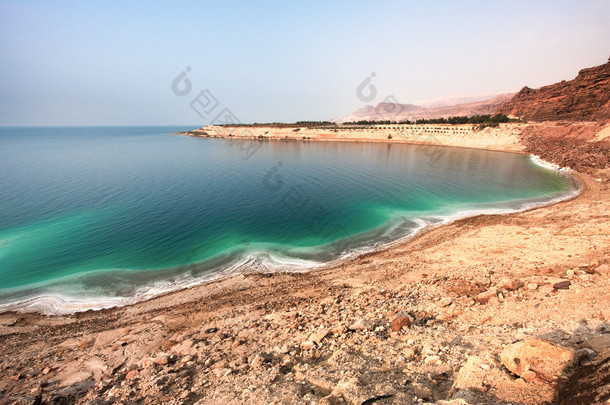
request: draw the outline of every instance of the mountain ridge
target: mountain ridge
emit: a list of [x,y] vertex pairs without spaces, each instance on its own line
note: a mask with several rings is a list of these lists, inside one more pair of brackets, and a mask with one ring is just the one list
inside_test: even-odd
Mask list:
[[477,115],[494,114],[499,107],[511,99],[515,93],[502,93],[485,100],[453,105],[434,107],[425,107],[414,104],[406,104],[381,102],[374,106],[368,105],[359,109],[352,113],[332,121],[338,123],[366,120],[371,121],[386,121],[384,120],[398,121],[439,118],[447,118],[451,116],[470,116]]

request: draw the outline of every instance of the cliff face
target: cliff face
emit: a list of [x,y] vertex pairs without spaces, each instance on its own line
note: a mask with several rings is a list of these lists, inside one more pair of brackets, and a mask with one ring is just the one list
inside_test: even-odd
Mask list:
[[572,121],[610,121],[610,60],[606,64],[581,70],[576,78],[570,81],[565,81],[536,89],[525,87],[509,101],[498,109],[497,113],[519,117],[535,121],[565,120]]

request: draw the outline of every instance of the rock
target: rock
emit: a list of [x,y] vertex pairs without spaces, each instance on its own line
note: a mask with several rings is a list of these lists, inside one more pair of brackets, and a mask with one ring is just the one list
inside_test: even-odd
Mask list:
[[139,375],[139,374],[138,370],[132,370],[128,372],[125,378],[128,380],[134,379],[138,377]]
[[569,287],[571,284],[572,283],[568,280],[565,280],[563,281],[558,282],[552,285],[555,290],[564,289],[569,289]]
[[511,372],[521,377],[528,382],[540,382],[555,383],[567,368],[572,366],[574,362],[574,353],[570,350],[541,339],[535,338],[528,338],[523,341],[509,345],[501,353],[500,358],[503,365]]
[[152,359],[152,363],[159,366],[164,366],[168,364],[169,363],[169,359],[168,356],[163,355]]
[[411,318],[408,316],[398,316],[393,319],[391,323],[392,327],[392,331],[397,332],[401,331],[404,328],[408,328],[411,323]]
[[508,291],[513,291],[523,287],[524,283],[522,280],[515,278],[509,278],[511,279],[506,279],[502,280],[500,284],[501,288],[502,288]]
[[552,268],[547,266],[543,266],[543,267],[538,268],[538,272],[541,274],[549,274],[553,273],[553,269]]
[[211,368],[212,369],[224,368],[228,368],[229,366],[229,364],[227,360],[220,360],[212,365]]
[[588,267],[590,270],[594,270],[598,267],[600,266],[600,261],[598,259],[594,259],[589,263]]
[[494,368],[487,370],[480,366],[484,364],[487,365],[494,360],[488,355],[483,356],[469,356],[464,364],[460,368],[455,377],[449,395],[450,398],[456,399],[461,398],[476,404],[481,402],[477,396],[471,396],[482,391],[486,389],[485,385],[489,380],[493,380],[499,382],[501,378],[498,369]]
[[578,365],[582,366],[588,363],[592,360],[597,356],[597,354],[594,350],[587,348],[582,348],[576,352],[575,356],[577,360]]
[[[481,399],[476,395],[476,390],[472,389],[462,389],[464,390],[459,390],[454,393],[452,397],[454,401],[463,401],[458,403],[469,405],[474,404],[481,403]],[[437,403],[438,404],[442,403],[444,404],[447,402],[442,401]]]
[[[263,364],[271,361],[272,357],[268,354],[264,352],[260,352],[253,355],[248,358],[248,362],[252,368],[258,368],[262,367]],[[313,346],[313,341],[312,344]]]
[[486,291],[478,294],[476,295],[475,299],[478,303],[483,304],[487,303],[491,298],[493,298],[497,297],[497,288],[491,288]]
[[403,351],[403,355],[405,359],[412,359],[416,357],[417,352],[415,348],[407,348]]
[[439,352],[438,348],[436,348],[432,342],[428,341],[424,343],[424,344],[421,351],[423,356],[433,355]]
[[326,396],[320,399],[321,400],[317,403],[320,405],[335,405],[344,404],[343,398],[340,396],[332,394],[330,394]]
[[454,300],[453,299],[449,297],[446,297],[439,300],[438,305],[441,307],[446,307],[452,304]]
[[220,368],[212,370],[215,375],[219,378],[227,376],[232,372],[232,369],[228,368]]
[[60,385],[65,387],[75,385],[83,382],[88,380],[92,378],[92,374],[88,372],[81,371],[73,372],[68,371],[61,374],[57,376],[60,381]]
[[353,330],[355,331],[362,330],[373,331],[375,327],[376,326],[374,321],[369,319],[363,318],[361,318],[348,327],[349,330]]
[[167,340],[162,344],[161,348],[163,351],[167,351],[174,346],[178,344],[178,342],[173,340]]
[[601,275],[610,275],[610,265],[606,264],[602,264],[595,269],[595,272]]
[[124,327],[126,328],[121,328],[105,331],[98,334],[96,338],[94,343],[95,347],[101,348],[105,348],[110,346],[116,341],[128,335],[131,329],[128,327]]
[[439,364],[440,362],[440,356],[436,355],[430,355],[432,356],[428,356],[424,359],[424,363],[427,364]]
[[171,347],[172,351],[173,352],[183,356],[189,354],[191,351],[193,344],[194,346],[194,342],[192,339],[188,339]]
[[234,349],[246,343],[247,342],[243,339],[236,339],[233,343],[231,347]]
[[537,290],[538,288],[538,284],[534,283],[528,283],[526,288],[531,291]]
[[421,383],[416,382],[411,385],[411,388],[416,396],[418,397],[426,400],[432,398],[433,394],[431,389]]
[[610,118],[610,110],[606,107],[610,99],[610,94],[607,90],[610,85],[610,62],[602,65],[580,70],[575,80],[563,81],[536,89],[525,87],[521,90],[509,101],[499,107],[496,113],[523,118],[534,121],[562,120],[573,121],[591,121],[604,120]]
[[589,339],[582,344],[583,347],[590,349],[594,351],[599,354],[606,350],[610,348],[610,334],[605,334],[603,335],[594,337]]
[[329,330],[327,329],[321,329],[317,331],[310,335],[309,340],[318,344],[329,334]]

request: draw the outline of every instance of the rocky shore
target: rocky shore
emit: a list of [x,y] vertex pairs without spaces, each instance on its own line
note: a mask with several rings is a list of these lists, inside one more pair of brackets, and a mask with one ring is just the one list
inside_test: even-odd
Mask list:
[[0,402],[105,404],[154,403],[196,404],[551,404],[606,404],[610,399],[610,146],[604,124],[529,124],[514,132],[521,152],[538,154],[545,160],[574,167],[583,191],[569,201],[520,213],[471,217],[430,231],[409,242],[328,269],[302,274],[246,274],[161,296],[132,306],[57,317],[20,313],[0,313]]

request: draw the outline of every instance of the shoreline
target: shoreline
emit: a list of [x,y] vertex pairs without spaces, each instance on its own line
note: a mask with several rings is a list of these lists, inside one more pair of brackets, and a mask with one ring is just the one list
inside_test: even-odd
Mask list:
[[[537,203],[529,207],[525,206],[517,209],[509,209],[505,212],[478,213],[471,215],[462,213],[447,220],[438,223],[425,225],[416,229],[411,233],[376,247],[371,246],[369,251],[359,252],[351,252],[343,256],[322,264],[314,268],[308,268],[301,270],[282,270],[269,272],[257,270],[247,272],[233,271],[234,265],[230,266],[224,270],[201,278],[189,280],[183,285],[150,295],[144,294],[144,298],[132,297],[125,298],[129,302],[96,308],[81,309],[67,312],[47,313],[37,310],[24,310],[12,308],[4,309],[0,308],[0,317],[16,315],[16,316],[27,315],[56,318],[77,317],[82,315],[113,312],[126,308],[135,309],[139,306],[157,300],[162,300],[179,296],[186,291],[193,289],[198,289],[218,283],[225,284],[244,277],[259,276],[310,275],[314,276],[319,272],[329,272],[360,261],[364,258],[391,251],[391,250],[408,248],[412,244],[417,243],[418,239],[434,232],[442,233],[443,229],[453,225],[458,226],[462,223],[475,222],[483,226],[488,218],[496,222],[496,218],[509,218],[516,215],[557,206],[583,197],[587,190],[586,184],[582,174],[571,170],[567,176],[572,180],[575,187],[571,192],[548,201]],[[21,303],[6,305],[17,306],[21,306]],[[39,297],[32,297],[26,301],[34,300]],[[60,299],[65,299],[70,297],[59,296]],[[565,168],[557,168],[558,171]]]
[[[543,201],[529,203],[521,202],[517,208],[504,208],[490,207],[477,210],[464,210],[445,217],[436,223],[425,223],[412,230],[407,234],[382,243],[372,241],[372,243],[357,249],[353,249],[330,261],[301,266],[287,265],[268,271],[259,268],[247,271],[250,262],[256,259],[250,255],[234,262],[220,267],[204,275],[173,282],[158,282],[151,285],[139,287],[132,296],[120,297],[79,297],[60,295],[49,293],[29,297],[18,301],[0,304],[0,314],[22,314],[33,313],[45,316],[68,316],[85,312],[109,310],[130,306],[134,306],[167,294],[179,293],[188,289],[249,274],[300,273],[310,273],[322,270],[329,270],[356,261],[362,257],[381,252],[409,243],[415,239],[435,229],[449,225],[462,220],[493,215],[509,215],[547,207],[577,198],[582,192],[582,182],[578,177],[578,173],[543,160],[535,155],[529,155],[533,163],[549,170],[560,172],[571,180],[574,189],[559,196]],[[497,150],[497,152],[523,154],[518,152]],[[198,265],[193,263],[180,266],[185,268]],[[454,147],[443,145],[433,145],[437,146]],[[54,283],[61,282],[55,279]],[[424,220],[414,218],[418,221]]]
[[[511,123],[503,124],[496,128],[486,128],[482,130],[473,130],[471,125],[454,125],[432,124],[411,125],[373,126],[369,128],[344,128],[320,129],[315,127],[281,128],[270,126],[262,126],[254,127],[240,126],[236,127],[212,125],[191,131],[171,133],[174,135],[187,136],[195,138],[213,138],[246,141],[264,142],[269,141],[292,142],[336,142],[404,144],[423,146],[441,146],[524,154],[528,154],[524,147],[520,144],[518,134],[529,125],[536,124]],[[415,129],[397,129],[397,127],[414,127]]]

